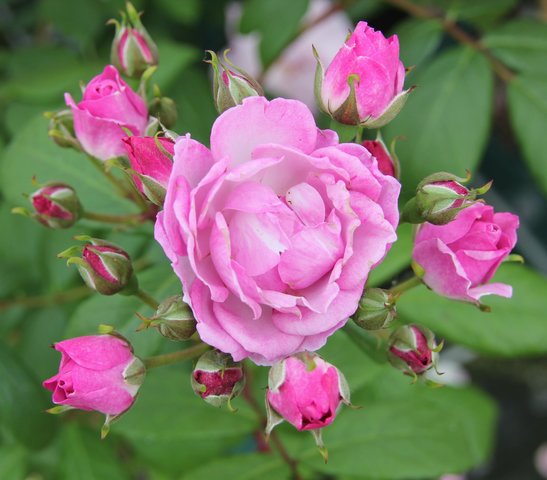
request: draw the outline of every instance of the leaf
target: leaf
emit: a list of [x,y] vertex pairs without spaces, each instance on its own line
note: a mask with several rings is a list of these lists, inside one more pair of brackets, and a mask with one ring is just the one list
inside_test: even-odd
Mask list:
[[13,445],[0,445],[0,478],[8,480],[23,480],[26,476],[26,452],[21,446]]
[[439,22],[434,20],[408,19],[397,24],[394,28],[394,33],[396,33],[399,39],[400,51],[400,56],[401,60],[406,67],[415,66],[419,65],[433,54],[440,44],[443,32]]
[[547,137],[545,133],[545,126],[547,122],[547,76],[520,75],[512,79],[508,87],[508,99],[511,122],[523,152],[525,158],[537,182],[542,188],[544,193],[547,193]]
[[[182,74],[188,66],[200,59],[201,52],[195,47],[191,45],[174,42],[166,39],[161,39],[157,44],[159,51],[161,68],[157,70],[152,78],[151,83],[157,83],[163,93],[171,89],[178,89],[183,76]],[[184,3],[180,2],[181,6]]]
[[[154,329],[150,329],[140,332],[135,332],[140,322],[134,313],[138,312],[149,316],[153,313],[149,307],[143,305],[142,301],[136,297],[119,295],[109,296],[102,296],[95,293],[91,298],[81,303],[71,317],[65,333],[67,339],[75,336],[96,334],[99,324],[106,324],[114,326],[117,331],[123,335],[132,343],[138,356],[147,356],[156,353],[164,338]],[[138,274],[139,283],[142,288],[156,298],[160,300],[181,291],[180,283],[165,260],[165,262]]]
[[463,472],[484,462],[490,453],[495,415],[493,404],[484,395],[473,389],[453,389],[449,387],[438,389],[431,389],[415,385],[407,387],[405,396],[366,404],[361,410],[344,409],[333,424],[324,430],[323,437],[329,452],[329,463],[323,463],[311,438],[303,438],[300,442],[303,449],[296,455],[300,461],[322,472],[338,475],[365,475],[369,478],[384,478],[405,480],[431,478],[450,472]]
[[389,141],[396,136],[403,135],[407,140],[398,142],[397,151],[401,163],[403,195],[406,199],[413,194],[416,185],[427,175],[437,171],[447,171],[463,175],[466,169],[473,170],[478,164],[488,137],[492,99],[493,78],[487,62],[481,55],[466,48],[455,48],[439,56],[414,78],[418,88],[411,94],[407,104],[395,120],[385,127],[385,136]]
[[136,404],[112,428],[113,433],[123,435],[143,459],[167,471],[180,472],[192,466],[203,465],[229,449],[258,427],[258,422],[252,413],[241,400],[235,400],[233,405],[239,409],[236,413],[230,413],[226,408],[218,409],[206,403],[193,392],[190,383],[190,370],[187,368],[181,372],[180,366],[149,371]]
[[119,480],[130,479],[120,460],[115,456],[115,451],[112,447],[112,440],[108,438],[102,442],[98,433],[87,430],[75,423],[65,424],[62,434],[62,451],[61,460],[62,480],[97,480],[114,479]]
[[292,477],[286,464],[279,457],[274,454],[256,453],[250,453],[241,455],[231,455],[217,459],[195,469],[190,470],[179,479],[182,480],[208,480],[216,478],[228,478],[231,480],[254,480],[260,478],[260,480],[288,480]]
[[46,392],[41,386],[39,381],[27,369],[13,350],[3,343],[0,343],[0,417],[2,425],[9,429],[14,437],[28,448],[35,449],[41,448],[51,441],[55,433],[56,420],[44,411],[50,407]]
[[274,3],[261,0],[247,0],[244,4],[244,8],[240,23],[240,31],[247,34],[255,31],[260,34],[260,55],[263,65],[268,65],[275,60],[286,46],[293,40],[301,20],[308,8],[308,0],[278,0]]
[[547,58],[547,25],[539,21],[521,18],[509,22],[490,32],[484,37],[483,41],[486,47],[489,48],[496,57],[509,67],[521,72],[530,73],[538,73],[547,74],[547,63],[544,58]]
[[547,353],[547,325],[545,321],[545,292],[547,292],[547,279],[524,265],[506,264],[500,268],[493,281],[505,283],[513,286],[513,296],[510,300],[496,296],[483,297],[483,301],[492,308],[491,313],[484,313],[472,305],[443,298],[422,287],[406,292],[399,301],[397,306],[399,315],[403,321],[421,323],[432,329],[438,336],[466,346],[481,353],[498,356],[512,357]]
[[392,246],[380,264],[371,271],[367,285],[372,286],[378,286],[383,284],[391,279],[403,270],[410,265],[413,244],[412,233],[412,225],[408,224],[400,224],[397,229],[397,240]]
[[118,196],[111,185],[83,155],[72,150],[59,148],[47,135],[47,129],[48,121],[40,115],[30,120],[21,130],[5,150],[0,163],[0,187],[8,202],[12,205],[25,204],[22,193],[29,193],[36,189],[31,182],[34,175],[41,184],[50,181],[62,181],[75,188],[84,207],[91,211],[115,213],[126,213],[134,208],[130,202]]
[[195,23],[199,19],[203,4],[198,0],[160,0],[158,3],[167,15],[174,20],[182,24],[187,25]]

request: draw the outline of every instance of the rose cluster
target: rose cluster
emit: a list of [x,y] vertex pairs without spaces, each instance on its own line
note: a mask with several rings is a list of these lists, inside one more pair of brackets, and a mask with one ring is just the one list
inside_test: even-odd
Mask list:
[[[320,430],[332,423],[342,404],[350,404],[350,389],[342,372],[315,353],[352,318],[361,328],[391,332],[384,353],[393,365],[416,378],[435,366],[439,346],[430,330],[418,325],[393,325],[397,302],[407,284],[403,281],[391,289],[365,288],[369,273],[382,261],[397,238],[400,183],[398,158],[379,136],[376,140],[340,142],[336,131],[319,128],[309,107],[297,100],[265,97],[258,82],[227,60],[210,53],[214,76],[213,95],[220,114],[212,126],[209,146],[194,140],[189,133],[180,136],[165,128],[166,107],[171,99],[157,98],[147,103],[144,86],[136,93],[121,76],[145,76],[146,69],[157,64],[157,49],[130,4],[123,23],[117,23],[111,63],[86,85],[80,103],[65,95],[70,110],[52,116],[50,134],[60,145],[80,149],[106,171],[113,165],[126,171],[121,191],[145,210],[127,217],[129,226],[155,220],[154,233],[181,284],[181,294],[158,303],[141,289],[128,252],[105,240],[82,236],[85,245],[72,247],[59,255],[76,265],[86,284],[98,293],[136,295],[156,311],[150,318],[140,315],[143,329],[152,327],[171,341],[193,340],[197,343],[168,357],[182,359],[200,355],[190,380],[197,396],[215,406],[228,405],[245,388],[245,358],[259,365],[271,366],[266,394],[267,434],[284,419],[300,430],[311,430],[322,454],[326,456]],[[404,208],[401,219],[418,225],[412,254],[417,277],[409,283],[422,284],[448,298],[480,305],[481,296],[492,294],[511,297],[511,286],[489,282],[516,244],[517,216],[497,212],[476,198],[489,188],[468,189],[464,180],[443,172],[425,178]],[[396,116],[412,89],[404,90],[405,68],[400,60],[398,36],[388,38],[361,21],[325,70],[318,59],[315,91],[320,108],[336,120],[362,129],[382,126]],[[110,329],[101,334],[61,341],[54,346],[62,355],[59,372],[43,383],[61,409],[97,410],[107,415],[107,424],[132,406],[147,367],[161,365],[166,357],[138,360],[126,339]],[[53,228],[68,228],[81,218],[98,221],[117,217],[85,211],[73,188],[58,182],[45,185],[30,197],[36,212],[20,211]]]

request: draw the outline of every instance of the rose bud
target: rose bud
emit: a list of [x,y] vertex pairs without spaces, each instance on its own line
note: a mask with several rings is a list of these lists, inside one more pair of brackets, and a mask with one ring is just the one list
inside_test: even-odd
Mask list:
[[407,375],[415,377],[434,367],[437,357],[437,353],[440,349],[435,340],[434,334],[428,329],[424,327],[415,325],[403,325],[395,330],[390,337],[389,356],[389,360],[395,367],[400,369]]
[[203,354],[198,360],[191,376],[191,382],[194,392],[207,402],[214,406],[219,407],[227,404],[229,409],[233,410],[231,406],[231,400],[239,395],[245,384],[245,379],[243,369],[240,363],[233,362],[231,355],[215,350],[210,350]]
[[398,158],[393,154],[389,154],[387,147],[380,137],[376,140],[365,140],[362,144],[378,162],[378,168],[383,174],[393,176],[391,177],[399,178],[399,174],[400,170]]
[[94,335],[74,338],[55,343],[54,348],[62,354],[59,370],[57,374],[43,382],[44,387],[52,392],[52,401],[59,406],[51,410],[53,414],[69,409],[94,410],[107,415],[103,436],[106,434],[110,421],[130,408],[144,379],[145,371],[144,363],[134,355],[130,344],[124,339],[114,335]]
[[[57,256],[61,258],[69,257],[67,262],[68,266],[75,263],[82,278],[88,287],[104,295],[112,295],[117,293],[132,294],[137,290],[137,280],[133,273],[132,263],[128,254],[118,246],[103,240],[82,236],[76,239],[89,241],[84,247],[72,247]],[[81,257],[76,257],[71,255],[81,251]]]
[[75,136],[74,129],[73,115],[71,109],[65,109],[57,112],[46,112],[44,115],[49,119],[48,134],[54,141],[59,146],[63,148],[72,148],[81,151],[81,146]]
[[480,306],[479,299],[485,295],[494,294],[506,297],[512,297],[512,286],[499,283],[488,283],[501,263],[507,258],[517,241],[516,231],[519,225],[519,217],[510,213],[495,213],[493,207],[480,203],[475,204],[459,212],[453,221],[445,225],[422,224],[416,233],[413,250],[413,260],[421,268],[420,275],[424,283],[437,293],[449,298],[471,302]]
[[461,178],[446,172],[438,172],[427,177],[418,184],[415,197],[408,201],[403,210],[402,220],[411,223],[419,223],[428,222],[437,225],[443,225],[452,221],[460,211],[475,203],[476,197],[487,192],[491,185],[491,181],[478,189],[469,189],[461,184],[469,181],[470,177]]
[[66,104],[72,109],[75,135],[85,152],[98,159],[103,161],[126,154],[122,139],[128,135],[124,129],[131,131],[133,135],[144,135],[148,124],[148,113],[145,101],[136,93],[120,77],[119,73],[113,65],[107,65],[102,74],[93,78],[84,89],[82,101],[76,104],[70,94],[65,93]]
[[181,295],[175,295],[163,301],[158,307],[154,316],[149,318],[140,317],[143,321],[143,328],[153,327],[157,328],[161,335],[169,339],[177,341],[189,339],[196,331],[196,322],[192,312],[188,305],[183,301]]
[[364,293],[359,303],[359,308],[352,318],[357,325],[366,330],[376,330],[386,328],[391,324],[396,315],[395,301],[387,291],[379,288],[367,288]]
[[131,136],[123,139],[123,143],[125,147],[132,169],[135,173],[133,178],[138,189],[151,201],[157,205],[162,206],[164,201],[167,185],[173,164],[172,156],[174,155],[174,142],[168,138],[158,137],[145,137]]
[[301,431],[311,430],[321,453],[326,461],[326,451],[322,443],[320,430],[334,421],[338,410],[342,402],[350,406],[350,394],[348,385],[344,376],[337,368],[321,359],[318,355],[310,352],[305,352],[287,358],[273,365],[269,371],[268,389],[266,395],[266,405],[268,416],[266,434],[269,435],[274,427],[285,420]]
[[399,58],[399,42],[396,34],[386,39],[382,33],[369,27],[366,22],[361,21],[331,62],[325,72],[316,52],[317,65],[315,91],[318,104],[323,111],[341,123],[371,128],[378,128],[390,122],[404,106],[411,89],[403,91],[405,69]]
[[248,74],[234,65],[227,59],[227,50],[224,55],[225,62],[230,66],[228,68],[220,61],[214,52],[208,51],[212,58],[207,62],[212,65],[213,71],[213,92],[215,105],[218,112],[221,113],[234,106],[241,104],[243,99],[252,96],[264,96],[262,86]]
[[130,77],[139,77],[148,68],[158,64],[158,49],[140,20],[140,15],[131,3],[127,2],[126,6],[127,10],[126,14],[122,12],[122,18],[121,25],[117,20],[112,20],[108,23],[113,23],[116,27],[116,33],[112,44],[111,53],[111,61],[121,72]]
[[57,229],[62,229],[71,227],[81,218],[82,208],[79,200],[74,189],[66,184],[58,183],[49,183],[30,195],[30,200],[35,210],[34,214],[23,208],[14,208],[13,212],[34,218],[47,227]]

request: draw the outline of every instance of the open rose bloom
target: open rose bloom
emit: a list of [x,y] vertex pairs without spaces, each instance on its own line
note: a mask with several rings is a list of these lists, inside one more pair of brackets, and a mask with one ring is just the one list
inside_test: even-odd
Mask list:
[[369,272],[384,256],[396,237],[395,230],[398,220],[397,202],[400,186],[397,180],[380,172],[376,161],[364,147],[356,144],[340,144],[334,131],[319,130],[309,109],[299,101],[280,99],[269,101],[262,97],[248,97],[242,104],[224,112],[213,124],[210,149],[186,136],[176,141],[173,171],[170,177],[163,211],[158,214],[155,233],[183,284],[184,298],[192,306],[200,336],[207,343],[233,356],[236,361],[248,357],[259,364],[270,364],[296,352],[321,348],[329,335],[344,325],[357,308]]

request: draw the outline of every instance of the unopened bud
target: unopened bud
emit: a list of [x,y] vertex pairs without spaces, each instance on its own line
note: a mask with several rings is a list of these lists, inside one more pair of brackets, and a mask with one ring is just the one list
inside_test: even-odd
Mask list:
[[359,308],[352,318],[357,325],[366,330],[377,330],[387,328],[392,322],[396,315],[395,302],[391,295],[385,290],[378,288],[367,288],[359,302]]
[[192,386],[196,394],[203,398],[206,402],[218,407],[228,404],[230,408],[230,401],[239,395],[243,388],[245,383],[244,373],[241,364],[233,362],[230,355],[214,350],[210,350],[202,355],[197,362],[191,377]]
[[128,2],[126,8],[127,12],[122,12],[122,18],[121,23],[115,20],[110,20],[116,27],[116,33],[112,44],[111,53],[111,62],[122,72],[130,77],[139,77],[145,70],[151,66],[157,65],[158,61],[158,51],[155,44],[140,20],[140,14],[137,12],[132,4]]
[[75,135],[73,121],[73,114],[71,109],[67,109],[56,112],[46,112],[45,116],[49,119],[48,134],[55,142],[59,146],[65,148],[73,148],[80,151],[82,150],[81,146]]
[[219,113],[242,103],[243,99],[252,96],[262,96],[264,93],[260,84],[247,73],[234,65],[227,59],[227,50],[224,55],[224,60],[229,66],[225,66],[213,51],[208,51],[212,58],[208,61],[212,66],[214,75],[213,82],[213,92],[215,105]]
[[[83,247],[73,247],[58,255],[60,258],[69,257],[66,264],[75,264],[84,281],[88,287],[104,295],[112,295],[120,292],[132,295],[137,289],[137,281],[134,275],[130,257],[123,249],[111,243],[98,239],[87,237],[76,238],[88,241]],[[81,257],[70,256],[81,251]]]
[[154,97],[149,106],[149,113],[160,121],[162,125],[168,128],[172,128],[175,126],[178,116],[176,104],[171,98],[162,96],[158,90],[158,95]]
[[72,227],[80,217],[82,212],[82,208],[76,193],[73,188],[65,184],[59,183],[49,183],[30,195],[30,200],[36,212],[29,212],[27,209],[19,207],[14,209],[13,212],[34,218],[47,227],[57,229],[62,229]]
[[412,325],[403,325],[395,330],[390,337],[389,358],[392,365],[401,370],[407,375],[414,376],[421,374],[435,366],[437,358],[437,354],[441,347],[436,343],[434,335],[430,330],[422,326]]
[[142,318],[146,327],[153,327],[157,328],[161,335],[169,339],[177,341],[189,339],[196,331],[196,322],[192,312],[188,305],[183,301],[181,295],[176,295],[164,300],[158,307],[154,316],[150,318]]
[[397,157],[393,152],[389,152],[387,147],[384,143],[381,138],[374,140],[365,140],[362,145],[376,158],[378,165],[378,169],[385,175],[389,175],[399,179],[399,162]]

